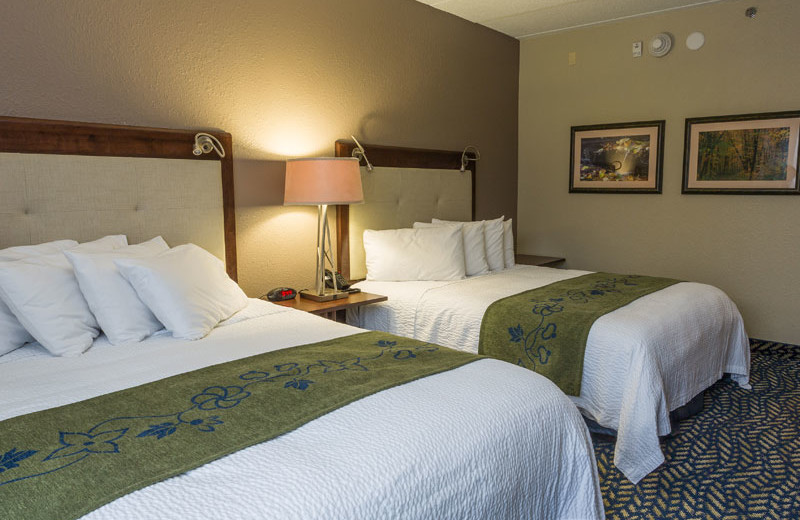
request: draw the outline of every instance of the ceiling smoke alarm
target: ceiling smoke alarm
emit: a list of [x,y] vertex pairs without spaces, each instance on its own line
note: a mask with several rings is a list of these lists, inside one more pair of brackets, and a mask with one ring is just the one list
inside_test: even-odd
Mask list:
[[672,48],[673,38],[671,34],[667,33],[659,33],[650,40],[648,47],[649,54],[655,57],[662,57],[668,54]]

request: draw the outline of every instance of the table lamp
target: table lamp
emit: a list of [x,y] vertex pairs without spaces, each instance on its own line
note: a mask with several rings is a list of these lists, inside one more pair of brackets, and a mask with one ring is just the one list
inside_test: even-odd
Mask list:
[[326,290],[324,280],[326,262],[330,263],[332,272],[337,273],[335,262],[331,253],[331,245],[330,232],[327,215],[328,204],[351,204],[364,202],[359,163],[358,158],[302,158],[287,160],[286,168],[284,205],[317,205],[318,211],[316,273],[314,290],[300,290],[300,296],[316,301],[327,301],[347,297],[349,293],[339,291],[333,275],[334,290]]

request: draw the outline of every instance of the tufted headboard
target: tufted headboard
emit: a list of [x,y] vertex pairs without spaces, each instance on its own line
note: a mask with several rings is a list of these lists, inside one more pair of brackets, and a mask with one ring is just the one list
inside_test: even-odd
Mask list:
[[237,275],[233,187],[232,140],[229,133],[207,132],[218,138],[226,150],[226,157],[222,159],[214,153],[194,157],[192,150],[196,131],[161,129],[22,118],[0,117],[0,248],[67,238],[85,241],[109,234],[126,234],[132,244],[160,235],[170,244],[194,242],[225,260],[228,273],[235,281]]
[[[474,219],[475,162],[470,162],[465,172],[460,172],[462,152],[393,147],[364,144],[365,154],[374,168],[370,173],[362,166],[361,170],[365,204],[337,207],[337,264],[346,279],[363,279],[366,275],[365,257],[362,238],[364,229],[389,229],[409,227],[416,221],[428,221],[432,218],[441,218],[447,220],[470,220]],[[336,157],[350,157],[355,144],[348,141],[338,140],[336,144]]]

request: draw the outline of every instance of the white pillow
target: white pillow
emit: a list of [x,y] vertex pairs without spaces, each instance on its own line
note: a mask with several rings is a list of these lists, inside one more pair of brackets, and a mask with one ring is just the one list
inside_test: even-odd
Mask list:
[[139,298],[133,288],[119,272],[113,260],[123,258],[141,258],[150,257],[169,249],[167,243],[160,236],[143,243],[120,248],[110,252],[98,253],[90,253],[66,250],[65,254],[73,267],[80,289],[99,325],[111,344],[116,345],[125,343],[138,342],[164,328],[149,309]]
[[463,234],[457,226],[438,226],[429,228],[382,230],[364,230],[363,239],[366,256],[367,280],[385,281],[430,280],[453,280],[465,278],[465,260]]
[[[63,252],[34,256],[11,262],[0,262],[0,297],[23,326],[38,342],[55,356],[74,356],[82,353],[91,346],[93,339],[99,335],[98,325],[80,291],[71,266]],[[124,235],[115,235],[75,246],[70,250],[85,252],[96,252],[109,251],[128,244]]]
[[139,297],[155,316],[176,338],[193,340],[203,338],[221,321],[228,318],[246,306],[247,297],[237,284],[229,278],[221,260],[194,244],[185,244],[148,258],[132,259],[115,259],[114,262],[122,275],[133,287]]
[[[501,270],[505,268],[503,228],[503,221],[504,217],[502,217],[496,219],[483,221],[484,225],[485,243],[488,266],[491,271]],[[438,219],[433,219],[432,223],[448,223],[453,221],[446,221]]]
[[[6,354],[26,343],[34,341],[34,339],[13,314],[6,304],[0,298],[0,355]],[[0,262],[13,261],[33,256],[54,253],[70,247],[77,246],[77,242],[73,240],[59,240],[36,245],[16,246],[0,250]]]
[[34,341],[34,339],[13,314],[6,304],[0,298],[0,355],[10,352],[20,347],[26,343]]
[[508,219],[503,222],[504,252],[505,267],[508,268],[514,267],[515,263],[514,243],[512,223],[512,219]]
[[59,240],[35,245],[17,246],[0,250],[0,261],[12,261],[34,256],[57,253],[64,250],[77,246],[78,242],[74,240]]
[[456,226],[461,229],[463,236],[465,256],[465,267],[467,276],[481,275],[489,272],[489,269],[486,256],[483,221],[474,222],[439,224],[418,222],[413,223],[413,228],[422,228],[440,226],[444,225],[449,226]]

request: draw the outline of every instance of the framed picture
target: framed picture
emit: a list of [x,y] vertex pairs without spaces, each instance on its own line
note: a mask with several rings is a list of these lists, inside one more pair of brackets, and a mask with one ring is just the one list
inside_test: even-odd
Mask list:
[[614,193],[661,193],[662,183],[663,148],[665,120],[582,126],[571,127],[570,168],[569,192]]
[[797,174],[798,170],[798,135],[800,131],[800,111],[714,117],[686,118],[682,193],[731,194],[800,194]]

